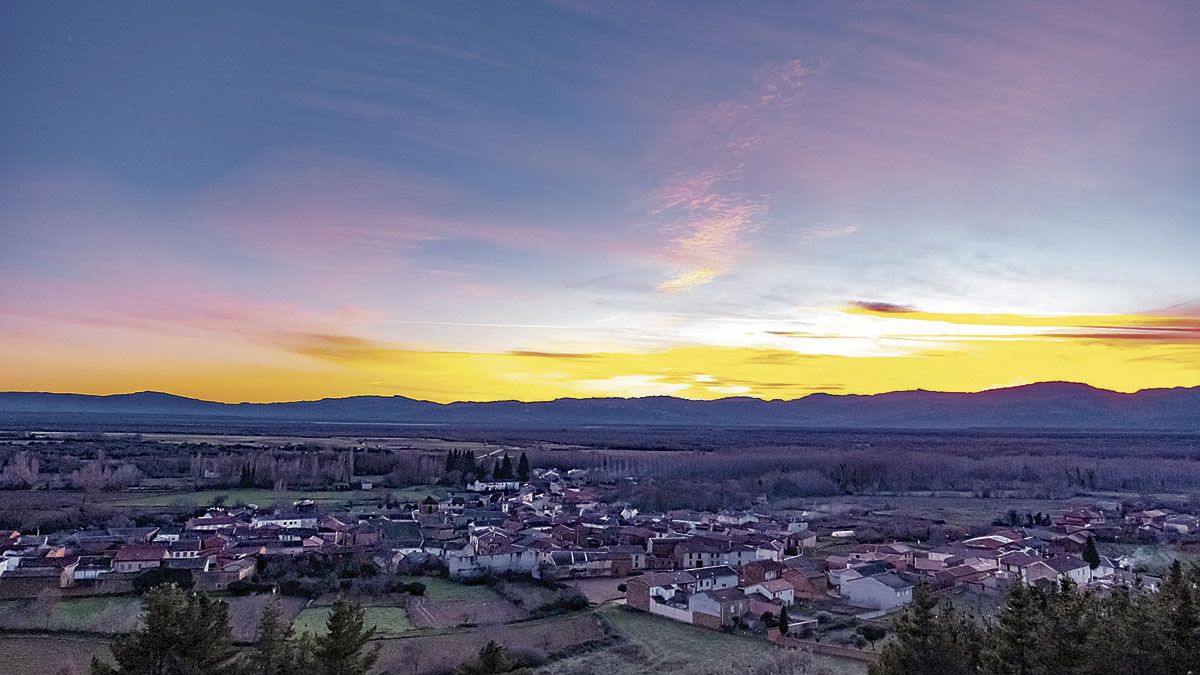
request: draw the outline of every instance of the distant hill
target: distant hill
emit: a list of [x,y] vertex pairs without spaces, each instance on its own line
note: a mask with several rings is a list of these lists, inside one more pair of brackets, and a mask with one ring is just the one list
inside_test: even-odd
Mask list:
[[153,416],[157,418],[228,419],[254,421],[386,423],[510,427],[641,426],[760,427],[940,429],[970,428],[1200,430],[1200,387],[1144,390],[1133,394],[1123,394],[1074,383],[1051,382],[973,393],[908,391],[871,395],[841,395],[815,394],[791,401],[770,401],[741,397],[699,401],[668,397],[567,399],[528,403],[513,401],[441,404],[402,397],[365,396],[280,403],[219,403],[154,392],[101,396],[31,392],[0,392],[0,413],[9,417],[29,415],[83,414],[97,418]]

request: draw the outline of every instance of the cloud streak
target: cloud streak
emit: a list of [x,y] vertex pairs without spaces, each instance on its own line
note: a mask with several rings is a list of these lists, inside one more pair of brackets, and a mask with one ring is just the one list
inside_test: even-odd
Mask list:
[[[651,212],[671,241],[665,257],[675,272],[658,286],[659,292],[676,293],[709,283],[731,270],[744,253],[744,240],[762,227],[769,212],[770,195],[747,193],[742,185],[747,165],[757,149],[772,140],[779,120],[789,118],[813,69],[797,60],[767,66],[754,76],[754,85],[738,98],[709,103],[684,112],[669,133],[666,153],[670,162],[685,166],[656,194],[657,205]],[[848,233],[826,230],[823,234],[833,236]]]

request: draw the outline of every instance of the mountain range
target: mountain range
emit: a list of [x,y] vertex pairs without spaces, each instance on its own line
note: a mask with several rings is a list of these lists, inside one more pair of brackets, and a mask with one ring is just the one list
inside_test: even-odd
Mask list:
[[278,422],[342,422],[485,426],[505,428],[587,426],[591,425],[733,427],[947,429],[986,428],[1037,429],[1075,429],[1200,430],[1200,387],[1146,390],[1125,394],[1076,383],[1047,382],[972,393],[905,391],[868,395],[835,395],[819,393],[788,401],[738,397],[701,401],[669,397],[559,399],[542,402],[513,401],[437,403],[403,397],[364,396],[278,403],[220,403],[150,391],[106,396],[35,392],[0,392],[0,414],[10,419],[28,416],[83,415],[96,419],[141,417]]

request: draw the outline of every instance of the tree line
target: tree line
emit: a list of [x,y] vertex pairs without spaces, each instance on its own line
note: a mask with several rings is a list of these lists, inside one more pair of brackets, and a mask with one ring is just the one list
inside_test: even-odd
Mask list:
[[1105,675],[1129,673],[1160,675],[1200,672],[1200,570],[1194,567],[1186,571],[1177,560],[1157,593],[1152,593],[1138,585],[1117,587],[1106,593],[1080,591],[1071,581],[1033,586],[1013,584],[997,616],[981,618],[958,612],[926,585],[918,586],[911,602],[894,622],[895,639],[883,649],[880,660],[869,668],[871,675],[956,675],[975,672],[984,675]]
[[518,479],[522,481],[528,480],[530,472],[530,464],[526,453],[522,452],[515,467],[509,454],[505,453],[500,461],[496,463],[486,460],[479,462],[475,456],[474,451],[467,449],[462,450],[450,449],[446,456],[444,471],[444,478],[459,478],[464,481],[471,475],[482,480],[490,479],[500,481]]

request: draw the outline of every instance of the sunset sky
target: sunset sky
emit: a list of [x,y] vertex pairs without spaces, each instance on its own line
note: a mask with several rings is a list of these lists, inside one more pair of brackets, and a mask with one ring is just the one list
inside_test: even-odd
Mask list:
[[273,3],[6,2],[0,12],[0,389],[113,393],[151,389],[226,401],[275,401],[364,394],[403,395],[438,401],[641,395],[797,397],[813,392],[868,393],[915,388],[968,391],[1047,380],[1073,380],[1122,391],[1200,384],[1200,2],[609,3],[555,2]]

